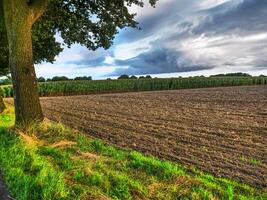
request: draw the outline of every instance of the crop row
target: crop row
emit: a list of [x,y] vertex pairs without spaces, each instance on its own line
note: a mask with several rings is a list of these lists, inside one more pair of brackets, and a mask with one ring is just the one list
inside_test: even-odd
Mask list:
[[[213,87],[233,86],[250,85],[267,84],[267,77],[212,77],[208,78],[202,77],[194,77],[192,78],[166,78],[162,79],[158,78],[150,79],[136,79],[114,80],[107,80],[85,81],[71,81],[51,82],[39,83],[38,87],[40,96],[57,96],[78,95],[87,94],[108,93],[119,92],[142,91],[167,90],[180,89],[200,88]],[[0,89],[0,93],[2,93],[4,97],[13,97],[13,91],[12,86],[2,86]]]

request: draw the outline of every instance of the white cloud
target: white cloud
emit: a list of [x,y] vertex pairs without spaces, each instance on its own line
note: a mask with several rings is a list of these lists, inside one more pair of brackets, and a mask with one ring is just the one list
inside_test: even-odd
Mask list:
[[148,37],[141,40],[136,41],[131,43],[125,43],[117,45],[114,48],[114,57],[117,59],[123,59],[121,60],[133,58],[141,53],[145,52],[151,48],[151,44],[150,43],[156,39],[153,35],[152,37]]
[[94,68],[83,66],[78,66],[74,64],[64,65],[66,64],[42,64],[36,66],[36,71],[37,77],[43,76],[47,78],[50,78],[54,76],[67,76],[71,78],[73,78],[79,76],[92,76],[97,79],[101,79],[114,71],[115,69],[114,67],[106,66],[99,66]]
[[201,0],[203,1],[199,1],[199,8],[202,9],[208,9],[219,5],[230,1],[232,0]]

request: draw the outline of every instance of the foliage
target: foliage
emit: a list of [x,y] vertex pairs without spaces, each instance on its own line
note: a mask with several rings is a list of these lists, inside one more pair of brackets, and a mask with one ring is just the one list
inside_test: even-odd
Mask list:
[[130,79],[137,79],[137,77],[133,75],[133,76],[130,77]]
[[252,77],[250,74],[239,72],[235,73],[230,73],[222,74],[212,75],[209,77],[230,77],[228,76],[233,77]]
[[[172,162],[164,161],[133,151],[120,150],[105,144],[98,140],[89,138],[89,137],[58,124],[52,123],[46,121],[40,124],[33,124],[29,128],[19,127],[12,129],[7,128],[11,123],[4,125],[0,131],[0,163],[6,181],[12,195],[19,200],[28,200],[73,199],[132,199],[164,199],[168,200],[181,199],[263,199],[267,196],[265,192],[234,181],[222,178],[217,178],[205,173],[195,170],[190,170]],[[3,119],[1,114],[0,122],[1,126]]]
[[79,81],[84,80],[92,80],[92,77],[90,76],[85,76],[81,77],[76,77],[73,79]]
[[118,79],[127,79],[131,78],[127,75],[126,74],[119,76]]
[[41,82],[45,82],[47,80],[43,77],[40,77],[36,79],[38,80],[36,81]]
[[51,81],[65,81],[69,80],[69,78],[65,76],[56,76],[52,78]]
[[0,85],[11,85],[12,83],[12,82],[11,78],[6,78],[1,80],[0,81]]

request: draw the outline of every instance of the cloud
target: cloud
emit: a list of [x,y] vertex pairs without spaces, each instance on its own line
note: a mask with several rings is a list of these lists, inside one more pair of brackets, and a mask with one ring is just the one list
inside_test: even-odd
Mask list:
[[263,0],[238,0],[232,1],[225,4],[219,5],[220,6],[204,11],[207,15],[193,30],[194,34],[199,34],[203,33],[208,34],[237,34],[241,35],[248,34],[252,34],[259,31],[264,32],[262,31],[267,31],[267,1]]
[[163,73],[182,72],[195,71],[214,68],[207,65],[194,63],[183,54],[183,52],[178,52],[174,50],[170,49],[162,48],[158,48],[160,49],[155,49],[151,51],[143,53],[133,58],[125,60],[116,60],[116,65],[121,66],[112,75],[129,74],[134,74],[138,75],[145,74],[158,74]]
[[[125,49],[133,49],[134,53],[129,55],[123,59],[117,59],[115,63],[119,68],[113,73],[117,75],[125,73],[128,74],[148,74],[197,71],[218,68],[232,69],[232,70],[245,67],[249,68],[262,69],[266,68],[267,42],[267,36],[265,32],[267,29],[267,1],[257,0],[235,0],[231,1],[223,0],[218,1],[212,0],[204,1],[190,1],[196,9],[197,5],[205,10],[195,10],[196,12],[189,12],[185,15],[178,15],[177,11],[171,10],[177,6],[172,1],[172,8],[162,10],[164,14],[152,14],[143,18],[141,23],[145,24],[150,29],[134,38],[133,33],[128,33],[131,39],[127,39],[134,42],[124,44],[123,51],[118,51],[125,53]],[[155,31],[164,24],[165,33],[161,30]],[[146,48],[142,50],[137,49],[138,45]],[[146,42],[142,42],[147,35],[149,35]],[[165,11],[168,10],[167,17]]]
[[[89,67],[91,74],[83,74],[94,76],[94,69],[97,77],[100,76],[99,68],[106,69],[108,73],[102,72],[104,74],[120,75],[121,74],[148,74],[175,73],[175,72],[191,74],[203,73],[208,74],[217,72],[221,73],[228,72],[241,71],[257,73],[266,72],[267,68],[266,64],[267,46],[267,0],[161,0],[155,9],[148,6],[143,8],[135,7],[130,9],[131,12],[137,12],[137,19],[140,23],[142,30],[130,29],[122,30],[117,36],[112,47],[107,51],[100,49],[96,51],[89,51],[83,47],[75,45],[70,49],[63,52],[57,60],[54,66],[59,68],[68,67],[86,72]],[[67,73],[71,73],[66,69]]]
[[[142,30],[132,29],[127,28],[121,31],[119,35],[115,41],[115,45],[117,44],[133,42],[147,38],[152,36],[156,37],[160,35],[161,36],[175,24],[180,21],[184,21],[182,16],[188,13],[192,12],[192,9],[196,9],[199,0],[160,0],[157,5],[155,9],[149,6],[145,6],[144,8],[133,9],[133,12],[137,12],[137,21],[139,22],[139,26]],[[148,5],[148,3],[145,4]]]

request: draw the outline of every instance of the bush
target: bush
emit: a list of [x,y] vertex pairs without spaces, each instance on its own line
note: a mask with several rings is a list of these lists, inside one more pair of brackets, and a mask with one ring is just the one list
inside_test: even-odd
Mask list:
[[129,76],[125,74],[123,76],[122,74],[119,78],[118,76],[118,79],[129,79]]
[[77,77],[73,79],[78,81],[81,80],[79,81],[84,80],[92,80],[92,77],[90,76],[86,77],[88,76],[85,76],[81,77]]
[[51,81],[65,81],[69,80],[69,78],[65,76],[56,76],[54,77],[53,77]]
[[46,81],[44,77],[40,77],[36,80],[39,82],[45,82]]

